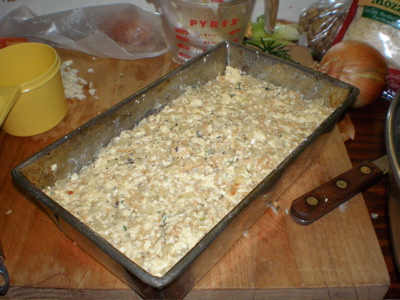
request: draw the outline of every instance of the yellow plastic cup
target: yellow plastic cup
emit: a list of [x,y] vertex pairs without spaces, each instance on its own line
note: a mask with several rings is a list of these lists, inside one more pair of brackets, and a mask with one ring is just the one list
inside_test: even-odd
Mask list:
[[54,48],[45,44],[27,42],[6,47],[0,50],[0,124],[5,132],[11,135],[18,136],[31,136],[43,133],[51,129],[61,122],[65,116],[67,111],[67,103],[63,87],[60,69],[61,61]]

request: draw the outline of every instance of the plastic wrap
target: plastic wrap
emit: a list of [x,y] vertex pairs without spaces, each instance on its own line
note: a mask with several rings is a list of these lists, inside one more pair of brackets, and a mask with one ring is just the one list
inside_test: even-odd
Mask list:
[[22,6],[12,11],[0,20],[0,37],[22,37],[32,41],[45,43],[55,47],[74,50],[100,57],[132,60],[157,56],[167,51],[167,45],[164,38],[164,34],[159,14],[151,12],[131,4],[109,4],[75,9],[39,16],[32,11],[26,6]]
[[319,0],[312,3],[300,14],[299,20],[299,24],[303,33],[306,36],[302,39],[303,43],[305,39],[306,46],[312,50],[313,55],[317,60],[321,59],[324,54],[332,45],[336,37],[348,14],[351,4],[351,0]]

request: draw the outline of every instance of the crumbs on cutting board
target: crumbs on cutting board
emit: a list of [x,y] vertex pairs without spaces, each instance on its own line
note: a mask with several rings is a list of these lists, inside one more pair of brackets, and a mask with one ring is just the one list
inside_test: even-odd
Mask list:
[[341,212],[345,212],[346,211],[347,201],[345,202],[340,205],[339,206],[338,208]]
[[[90,95],[97,99],[99,98],[96,95],[97,90],[94,88],[94,84],[78,76],[79,70],[72,68],[73,60],[67,60],[61,64],[61,68],[60,69],[66,98],[71,99],[76,98],[74,99],[83,100],[87,98],[87,97],[84,91],[84,87],[87,87]],[[89,73],[93,73],[95,69],[90,68],[86,71]]]

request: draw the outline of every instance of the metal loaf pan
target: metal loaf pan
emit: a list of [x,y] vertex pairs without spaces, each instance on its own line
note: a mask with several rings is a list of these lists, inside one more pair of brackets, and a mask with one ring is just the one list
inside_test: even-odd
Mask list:
[[[276,200],[307,167],[324,145],[337,120],[358,95],[358,90],[354,87],[297,64],[286,61],[231,42],[223,42],[129,97],[47,147],[20,164],[12,172],[13,178],[29,196],[38,200],[61,230],[74,241],[145,299],[182,299],[192,288],[218,261],[242,235],[268,208],[268,204]],[[186,87],[204,84],[224,72],[227,65],[240,69],[253,76],[299,92],[311,99],[323,97],[326,105],[335,107],[334,112],[296,149],[222,220],[183,258],[163,277],[154,277],[127,258],[110,244],[54,201],[43,193],[42,189],[66,177],[73,172],[80,171],[83,166],[91,163],[100,149],[123,130],[132,128],[143,118],[158,111],[164,105],[184,92]],[[55,172],[51,167],[55,163],[58,167]]]

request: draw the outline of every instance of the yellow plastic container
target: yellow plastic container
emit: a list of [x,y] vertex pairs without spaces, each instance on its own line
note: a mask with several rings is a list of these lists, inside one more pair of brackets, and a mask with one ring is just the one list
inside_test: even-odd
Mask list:
[[65,117],[67,110],[67,103],[64,92],[60,70],[61,61],[54,48],[45,44],[27,42],[6,47],[0,50],[0,122],[3,130],[9,134],[16,136],[30,136],[39,134],[48,131],[57,125]]

